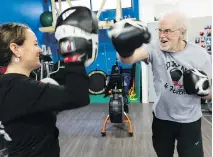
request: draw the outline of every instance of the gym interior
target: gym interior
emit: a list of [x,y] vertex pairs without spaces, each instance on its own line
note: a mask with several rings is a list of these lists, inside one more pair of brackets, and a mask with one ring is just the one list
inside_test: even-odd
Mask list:
[[[60,85],[64,85],[64,65],[63,60],[58,51],[58,44],[54,35],[54,26],[57,18],[66,8],[74,6],[86,6],[96,13],[99,20],[99,30],[98,34],[99,38],[98,52],[98,56],[96,61],[86,69],[90,82],[90,86],[89,90],[91,103],[89,106],[73,110],[69,110],[57,113],[57,126],[59,129],[59,139],[61,150],[60,157],[157,157],[152,145],[152,132],[151,127],[153,115],[152,114],[152,106],[156,98],[156,94],[152,80],[153,80],[151,65],[145,62],[139,62],[132,65],[127,65],[120,62],[116,55],[116,51],[109,39],[108,35],[108,31],[113,24],[115,20],[131,18],[144,21],[151,33],[152,38],[157,38],[156,30],[159,16],[165,9],[178,8],[184,11],[190,19],[190,28],[187,33],[187,40],[203,47],[211,54],[211,50],[212,2],[211,0],[193,0],[193,9],[189,9],[192,7],[192,1],[188,0],[165,0],[161,1],[155,0],[56,0],[6,0],[1,2],[2,9],[0,11],[0,23],[11,22],[19,22],[24,23],[31,27],[36,34],[39,44],[43,51],[41,58],[41,67],[33,71],[31,75],[32,79],[40,80],[47,77],[55,79]],[[203,144],[205,157],[212,157],[212,105],[211,101],[201,101],[203,114],[202,121],[202,130]],[[110,118],[109,107],[112,105],[111,100],[120,90],[115,91],[108,89],[110,81],[113,88],[115,86],[121,89],[120,95],[124,97],[124,114],[119,122],[115,121]],[[114,77],[110,74],[117,72],[120,74]],[[4,73],[5,67],[1,67],[1,74]],[[179,156],[175,149],[175,157]]]

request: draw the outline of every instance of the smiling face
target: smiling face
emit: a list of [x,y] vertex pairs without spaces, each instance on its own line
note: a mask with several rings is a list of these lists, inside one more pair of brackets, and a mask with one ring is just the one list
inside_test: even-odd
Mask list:
[[6,23],[0,25],[0,65],[3,66],[7,67],[7,69],[6,73],[21,73],[29,76],[29,75],[31,71],[40,67],[40,62],[39,57],[42,52],[41,48],[38,45],[36,36],[32,30],[27,26],[23,24],[19,23]]
[[20,64],[22,64],[22,67],[29,69],[33,69],[32,70],[36,69],[40,67],[40,63],[39,56],[42,52],[41,48],[38,45],[37,39],[33,31],[29,29],[26,29],[25,34],[26,39],[25,40],[23,44],[24,45],[18,46],[18,50],[20,55]]
[[171,52],[175,52],[179,51],[180,47],[181,47],[181,43],[184,39],[185,30],[181,27],[184,25],[184,17],[179,14],[175,13],[171,13],[167,15],[166,15],[160,19],[158,31],[158,35],[160,43],[160,49],[163,51]]

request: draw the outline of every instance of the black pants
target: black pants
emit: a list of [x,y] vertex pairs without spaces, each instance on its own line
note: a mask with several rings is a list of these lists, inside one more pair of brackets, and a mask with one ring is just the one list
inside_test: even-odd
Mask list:
[[158,157],[173,157],[175,146],[175,142],[177,139],[177,150],[179,157],[204,157],[202,140],[201,127],[201,118],[197,121],[190,123],[180,123],[157,119],[154,115],[152,126],[153,137],[152,135],[153,146]]

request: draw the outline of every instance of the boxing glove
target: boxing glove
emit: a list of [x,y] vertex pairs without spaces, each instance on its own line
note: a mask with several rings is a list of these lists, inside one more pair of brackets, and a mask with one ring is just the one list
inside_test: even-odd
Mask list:
[[121,57],[125,58],[131,56],[135,50],[136,49],[140,47],[145,43],[149,43],[151,39],[151,35],[144,23],[140,21],[129,19],[125,19],[115,23],[113,26],[108,32],[109,37],[114,47]]
[[195,94],[202,97],[205,96],[207,96],[210,92],[210,83],[209,81],[206,73],[200,70],[194,69],[189,69],[183,73],[183,86],[187,94]]
[[84,63],[86,67],[93,63],[97,57],[98,53],[97,54],[98,48],[98,21],[95,14],[89,9],[85,7],[77,6],[76,7],[72,7],[67,9],[61,13],[56,22],[55,36],[59,44],[59,51],[62,57],[64,57],[64,62],[66,63],[70,62],[75,63]]

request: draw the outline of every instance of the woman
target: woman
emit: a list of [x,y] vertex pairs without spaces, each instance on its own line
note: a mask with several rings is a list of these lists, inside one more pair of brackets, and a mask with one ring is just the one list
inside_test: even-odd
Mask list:
[[65,78],[66,82],[65,87],[40,82],[29,78],[30,73],[35,69],[40,67],[39,55],[43,52],[38,45],[37,39],[33,31],[25,25],[16,23],[7,23],[0,25],[0,66],[6,66],[7,68],[5,74],[0,76],[0,120],[1,128],[4,132],[5,139],[8,141],[7,146],[9,153],[9,157],[59,157],[59,148],[58,137],[59,133],[56,124],[56,116],[51,112],[77,108],[88,105],[90,103],[88,91],[88,80],[86,74],[85,68],[83,63],[76,64],[68,63],[65,65],[66,73]]

